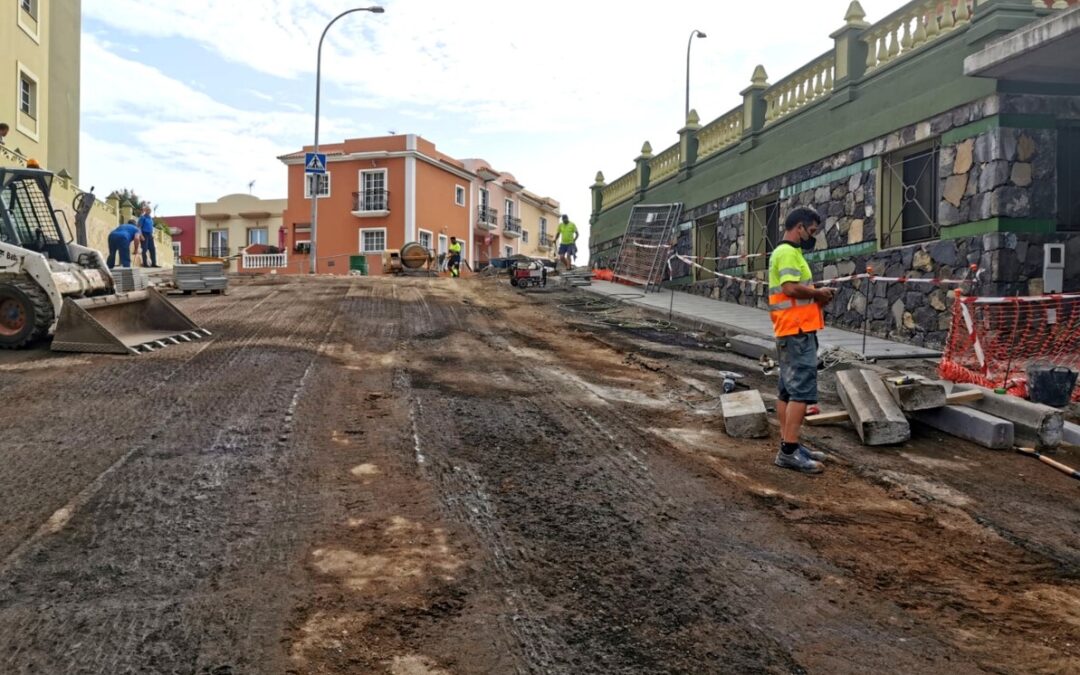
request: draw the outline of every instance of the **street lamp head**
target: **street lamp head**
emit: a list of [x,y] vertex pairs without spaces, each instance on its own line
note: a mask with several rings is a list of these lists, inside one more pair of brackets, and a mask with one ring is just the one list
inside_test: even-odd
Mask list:
[[385,11],[384,7],[378,6],[373,6],[366,9],[369,11],[373,13],[384,13]]
[[707,34],[699,30],[695,30],[695,33],[698,38],[706,38]]

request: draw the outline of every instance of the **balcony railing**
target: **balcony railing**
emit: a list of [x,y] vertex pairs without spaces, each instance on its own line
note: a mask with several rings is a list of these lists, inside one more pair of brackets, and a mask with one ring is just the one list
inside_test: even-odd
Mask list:
[[497,211],[491,207],[478,206],[478,226],[483,229],[490,230],[494,230],[498,228],[499,221]]
[[521,236],[522,228],[521,219],[508,214],[504,215],[504,233],[510,236]]
[[383,216],[389,213],[390,194],[388,190],[377,188],[372,188],[353,193],[353,214],[358,216],[373,215]]
[[212,246],[199,249],[199,255],[207,257],[228,257],[233,254],[228,246]]
[[539,247],[547,249],[552,247],[553,242],[551,237],[545,233],[541,233],[539,237],[538,242]]
[[271,254],[247,254],[245,253],[242,258],[243,269],[259,269],[282,268],[287,267],[287,253]]

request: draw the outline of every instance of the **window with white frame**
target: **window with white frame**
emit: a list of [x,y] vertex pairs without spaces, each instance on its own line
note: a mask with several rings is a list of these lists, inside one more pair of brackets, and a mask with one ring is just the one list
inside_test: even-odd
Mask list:
[[489,207],[489,191],[485,188],[480,188],[478,192],[479,192],[479,206],[485,209]]
[[513,256],[514,254],[513,247],[511,246],[505,246],[504,249],[505,257],[509,258]]
[[172,248],[175,262],[179,262],[182,255],[182,246],[181,242],[173,241],[172,244]]
[[387,232],[386,228],[371,228],[360,230],[360,251],[363,253],[382,253],[386,248],[386,240]]
[[304,195],[306,200],[311,198],[311,186],[313,181],[317,181],[318,185],[318,198],[328,198],[331,194],[330,185],[330,173],[329,171],[324,174],[311,174],[305,177],[304,185],[305,189]]
[[465,187],[456,184],[455,189],[455,204],[459,206],[465,206],[466,196],[466,192]]
[[36,79],[27,72],[20,70],[19,77],[19,111],[32,119],[37,119],[38,97],[38,84]]
[[432,244],[433,242],[433,236],[432,232],[425,230],[420,229],[419,232],[419,243],[429,251],[433,250]]
[[514,202],[510,199],[504,199],[504,211],[506,216],[510,217],[514,217]]
[[448,237],[445,235],[440,234],[438,238],[438,254],[444,254],[448,253],[448,248],[449,244]]
[[376,169],[360,171],[360,189],[358,211],[388,211],[387,169]]
[[528,230],[523,229],[522,232],[522,242],[524,243],[528,243],[529,241],[529,234]]
[[37,19],[38,13],[38,0],[20,0],[20,5],[23,11],[30,15],[32,18]]
[[539,222],[539,235],[542,241],[547,237],[548,233],[547,231],[548,223],[547,219],[544,217],[540,217]]
[[247,245],[264,244],[262,245],[268,244],[268,232],[267,228],[249,228],[247,231]]

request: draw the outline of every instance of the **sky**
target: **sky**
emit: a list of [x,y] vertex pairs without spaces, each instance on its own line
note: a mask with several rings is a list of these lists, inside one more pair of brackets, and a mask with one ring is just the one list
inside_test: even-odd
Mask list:
[[[676,142],[683,122],[687,39],[695,28],[708,34],[692,43],[690,102],[705,123],[738,106],[756,64],[764,65],[773,83],[832,48],[830,34],[845,24],[846,0],[772,0],[768,3],[734,2],[603,0],[488,1],[482,0],[383,0],[384,14],[360,12],[344,17],[329,30],[323,49],[320,142],[391,133],[418,133],[451,157],[482,157],[498,170],[510,172],[532,192],[557,199],[587,237],[592,184],[599,169],[610,182],[629,171],[645,140],[658,152]],[[83,0],[80,184],[102,195],[127,186],[155,204],[157,215],[194,214],[194,203],[248,190],[265,199],[286,197],[286,167],[275,158],[313,142],[316,49],[322,29],[338,12],[360,6],[352,0]],[[871,23],[902,5],[901,0],[861,0]]]

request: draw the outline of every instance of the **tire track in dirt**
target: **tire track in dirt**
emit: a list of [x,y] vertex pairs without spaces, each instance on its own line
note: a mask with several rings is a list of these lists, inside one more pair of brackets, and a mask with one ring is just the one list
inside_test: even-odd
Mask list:
[[[202,668],[274,663],[275,630],[286,594],[273,581],[293,563],[306,527],[318,513],[289,479],[305,449],[279,443],[291,424],[281,416],[300,395],[340,303],[341,287],[315,291],[308,304],[278,302],[227,345],[204,352],[190,368],[177,370],[177,382],[204,389],[190,408],[208,429],[187,433],[185,417],[172,417],[160,431],[157,443],[149,443],[73,516],[65,528],[27,552],[29,565],[16,560],[0,577],[0,632],[16,643],[0,644],[0,659],[14,673],[34,666],[48,672],[74,672],[73,664],[92,672],[122,672],[129,669],[195,672]],[[261,373],[263,381],[237,399],[248,373]],[[76,550],[88,552],[82,561]]]

